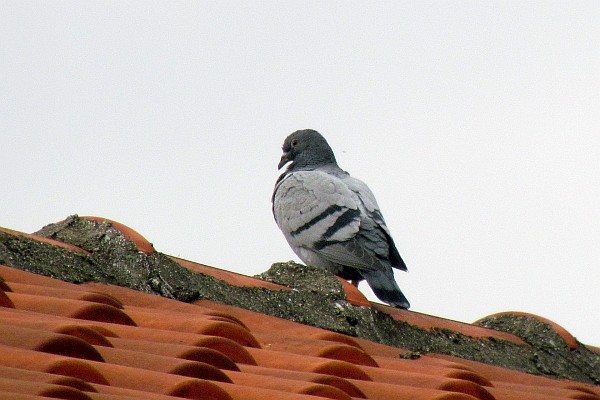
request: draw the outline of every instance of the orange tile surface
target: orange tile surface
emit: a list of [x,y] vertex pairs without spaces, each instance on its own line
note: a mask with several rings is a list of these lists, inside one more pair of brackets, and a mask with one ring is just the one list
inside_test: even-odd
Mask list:
[[[63,399],[132,400],[138,399],[165,400],[177,398],[227,400],[308,399],[430,399],[471,400],[600,399],[600,387],[566,380],[555,380],[445,355],[429,354],[412,360],[398,357],[404,350],[206,300],[188,304],[120,287],[99,283],[76,285],[0,265],[0,399],[41,399],[50,397]],[[345,286],[350,303],[381,309],[396,318],[425,328],[446,328],[476,337],[493,337],[523,344],[516,336],[488,329],[370,303],[357,291]],[[259,286],[282,290],[287,288],[183,260],[174,259],[185,267],[213,275],[234,285]],[[143,252],[154,251],[151,244],[134,231],[120,224],[112,222],[114,227],[127,233]],[[575,345],[567,331],[558,326],[557,331],[571,345]]]

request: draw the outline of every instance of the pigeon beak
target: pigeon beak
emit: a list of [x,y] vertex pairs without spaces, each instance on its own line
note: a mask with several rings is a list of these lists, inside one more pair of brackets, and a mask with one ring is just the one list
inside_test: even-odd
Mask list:
[[285,152],[282,156],[278,165],[278,169],[281,169],[284,165],[290,161],[290,156],[289,152]]

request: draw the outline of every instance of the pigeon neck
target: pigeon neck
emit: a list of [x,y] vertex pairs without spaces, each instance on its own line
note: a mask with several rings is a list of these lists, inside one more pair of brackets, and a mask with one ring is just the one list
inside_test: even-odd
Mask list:
[[290,166],[290,170],[310,170],[318,168],[330,166],[333,167],[337,167],[337,164],[335,156],[330,148],[323,148],[316,151],[306,151],[297,155]]
[[295,161],[289,166],[288,171],[293,172],[291,171],[311,170],[327,168],[331,169],[335,169],[339,168],[335,160],[331,162],[314,162],[312,159],[307,161],[301,162]]

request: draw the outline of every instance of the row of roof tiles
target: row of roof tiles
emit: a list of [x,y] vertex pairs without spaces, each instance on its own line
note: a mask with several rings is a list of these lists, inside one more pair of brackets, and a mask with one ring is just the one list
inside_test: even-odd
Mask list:
[[[195,399],[313,399],[317,397],[333,399],[516,399],[600,399],[600,387],[567,380],[554,380],[450,356],[430,354],[411,359],[400,358],[404,350],[292,322],[203,299],[189,304],[98,282],[76,285],[0,265],[0,399],[38,399],[42,398],[123,400],[188,398]],[[494,337],[522,344],[522,340],[513,335],[402,310],[396,310],[366,302],[371,306],[380,308],[394,317],[424,327],[442,327],[480,337]],[[278,285],[177,259],[185,267],[215,276],[235,285],[259,285],[286,290]],[[152,251],[152,246],[132,230],[123,228],[142,251]],[[365,303],[356,293],[347,291],[350,301]],[[570,335],[564,330],[560,333],[567,341]],[[47,238],[46,243],[63,246]]]

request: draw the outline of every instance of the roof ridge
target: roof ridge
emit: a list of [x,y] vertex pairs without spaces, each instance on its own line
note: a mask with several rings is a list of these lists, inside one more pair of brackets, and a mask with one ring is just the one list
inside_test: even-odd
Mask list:
[[[38,274],[55,276],[70,282],[105,282],[113,285],[95,283],[79,286],[0,266],[0,274],[4,280],[0,297],[4,299],[5,306],[58,317],[88,319],[98,326],[102,335],[149,329],[172,329],[175,337],[186,331],[214,335],[219,332],[245,348],[246,355],[236,350],[227,355],[239,360],[252,358],[252,348],[259,348],[269,335],[260,335],[281,326],[285,332],[302,332],[306,346],[315,346],[307,338],[324,331],[293,323],[298,322],[356,337],[350,341],[329,335],[329,344],[321,347],[317,356],[348,360],[365,368],[379,365],[377,354],[388,357],[395,351],[395,357],[429,360],[424,354],[447,354],[477,361],[500,363],[504,366],[531,372],[582,380],[598,379],[586,366],[595,362],[591,352],[567,333],[540,317],[507,313],[486,317],[476,324],[469,324],[367,302],[355,293],[348,293],[348,285],[322,270],[293,263],[276,263],[258,279],[165,255],[147,247],[141,235],[125,225],[99,217],[72,216],[59,223],[48,225],[33,236],[4,229],[0,231],[0,262]],[[542,335],[542,341],[532,340],[519,329],[524,324]],[[490,323],[499,319],[513,323],[514,329],[506,329]],[[50,287],[47,293],[37,292],[36,285]],[[549,334],[562,338],[566,345],[551,340]],[[469,367],[458,362],[458,369],[467,374]],[[543,349],[549,356],[539,359],[539,349]],[[199,311],[203,314],[190,319],[189,313]],[[16,240],[20,246],[1,246]],[[574,369],[567,364],[578,363],[582,366]],[[577,358],[571,358],[570,352],[577,352]],[[143,326],[137,327],[136,321],[143,321]],[[179,323],[186,314],[188,321]],[[40,237],[46,234],[52,239]],[[530,318],[538,322],[532,325]]]

